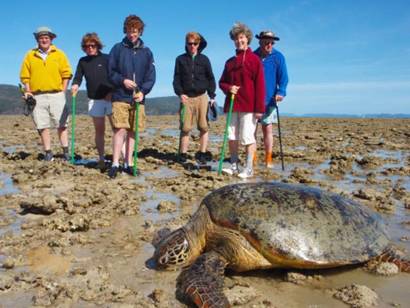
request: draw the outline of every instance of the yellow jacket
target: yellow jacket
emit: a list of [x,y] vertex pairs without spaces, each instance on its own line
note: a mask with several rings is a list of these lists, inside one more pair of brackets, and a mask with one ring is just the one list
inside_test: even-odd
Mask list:
[[22,64],[20,74],[20,79],[23,84],[29,83],[31,92],[59,91],[63,91],[63,86],[62,79],[71,79],[72,75],[72,71],[68,59],[64,53],[64,52],[52,45],[51,44],[50,50],[45,60],[43,60],[37,47],[27,52]]

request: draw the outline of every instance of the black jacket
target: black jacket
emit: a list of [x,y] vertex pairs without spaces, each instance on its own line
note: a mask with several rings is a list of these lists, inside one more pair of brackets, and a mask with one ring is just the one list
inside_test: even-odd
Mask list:
[[207,43],[203,37],[201,37],[201,42],[199,46],[197,55],[193,58],[186,48],[186,53],[179,55],[176,59],[174,73],[173,85],[175,93],[179,96],[184,94],[190,97],[194,97],[203,94],[207,92],[209,97],[213,99],[215,96],[216,85],[210,62],[207,56],[203,55],[201,52],[206,47]]
[[108,93],[112,91],[112,86],[108,79],[108,54],[99,53],[98,55],[94,56],[86,56],[81,58],[78,63],[75,74],[72,84],[76,84],[80,86],[84,75],[86,82],[87,94],[90,99],[103,99]]

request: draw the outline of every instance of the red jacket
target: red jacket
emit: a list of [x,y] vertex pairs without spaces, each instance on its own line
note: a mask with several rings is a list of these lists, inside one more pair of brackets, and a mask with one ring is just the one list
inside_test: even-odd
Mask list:
[[223,73],[219,81],[219,87],[226,95],[224,107],[224,112],[228,112],[229,108],[231,94],[229,90],[232,85],[240,86],[240,88],[234,99],[233,111],[238,112],[265,113],[265,86],[263,66],[258,56],[254,54],[250,48],[245,51],[237,49],[236,56],[231,58],[226,61]]

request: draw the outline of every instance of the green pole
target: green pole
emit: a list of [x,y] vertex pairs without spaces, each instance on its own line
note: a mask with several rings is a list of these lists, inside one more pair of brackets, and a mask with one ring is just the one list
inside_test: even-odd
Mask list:
[[134,148],[133,167],[133,175],[136,176],[137,174],[137,169],[138,153],[139,133],[139,109],[140,105],[139,102],[135,102],[135,137]]
[[221,175],[222,171],[222,165],[224,160],[226,144],[227,142],[228,129],[230,125],[233,107],[234,100],[235,94],[231,94],[230,104],[226,122],[226,126],[225,130],[223,143],[221,151],[218,169],[218,175]]
[[181,129],[179,142],[178,155],[182,154],[181,153],[181,143],[182,135],[182,131],[184,124],[184,119],[186,107],[185,104],[181,103],[182,105],[180,112],[180,131]]
[[72,123],[71,142],[71,159],[70,161],[73,165],[75,162],[75,133],[76,115],[76,93],[72,95]]

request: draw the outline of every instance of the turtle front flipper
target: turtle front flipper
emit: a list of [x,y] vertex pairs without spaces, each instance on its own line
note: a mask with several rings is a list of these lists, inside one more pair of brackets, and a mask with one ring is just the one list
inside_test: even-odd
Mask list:
[[198,307],[230,307],[229,303],[226,297],[223,293],[224,277],[224,272],[227,262],[221,255],[216,252],[211,251],[203,254],[189,267],[183,270],[177,278],[177,289],[176,293],[178,298],[183,301],[193,303]]
[[401,272],[405,272],[410,273],[410,261],[409,259],[405,259],[402,255],[399,254],[398,250],[393,247],[389,247],[379,256],[375,258],[376,261],[381,262],[385,262],[394,263],[398,267]]

